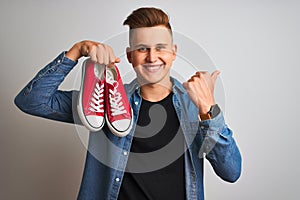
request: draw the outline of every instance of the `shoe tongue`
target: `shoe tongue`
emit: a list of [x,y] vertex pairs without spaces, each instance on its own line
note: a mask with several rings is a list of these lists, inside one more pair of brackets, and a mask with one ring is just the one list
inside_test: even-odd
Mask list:
[[103,79],[104,67],[106,66],[97,63],[97,64],[94,65],[94,70],[95,76],[101,80]]
[[114,75],[113,70],[112,68],[107,67],[106,72],[106,82],[112,85],[115,81],[115,79],[116,79]]

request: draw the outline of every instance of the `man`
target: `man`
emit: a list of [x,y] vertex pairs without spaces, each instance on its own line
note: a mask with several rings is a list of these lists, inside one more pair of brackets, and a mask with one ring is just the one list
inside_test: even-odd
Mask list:
[[[219,71],[215,71],[211,75],[207,72],[198,72],[183,84],[179,83],[175,78],[170,77],[170,71],[172,64],[176,57],[177,46],[173,44],[172,31],[168,17],[162,10],[154,8],[140,8],[131,13],[124,22],[130,29],[129,37],[130,45],[127,49],[127,59],[132,65],[137,75],[137,79],[125,86],[129,102],[133,111],[133,118],[134,124],[129,134],[124,137],[114,136],[105,125],[101,131],[91,133],[90,136],[85,168],[78,199],[199,199],[204,199],[203,176],[203,155],[209,160],[217,175],[225,181],[234,182],[239,178],[241,171],[241,158],[240,153],[232,136],[232,132],[225,123],[222,113],[214,99],[214,87]],[[75,123],[77,114],[71,106],[79,92],[74,91],[58,91],[58,87],[80,58],[87,55],[95,62],[105,65],[109,65],[120,62],[110,46],[92,41],[82,41],[75,44],[69,51],[61,53],[58,57],[39,72],[16,97],[15,102],[18,107],[26,113],[60,121]],[[164,118],[164,124],[159,131],[154,133],[149,129],[142,129],[153,122],[155,118]],[[151,109],[156,105],[160,109]]]

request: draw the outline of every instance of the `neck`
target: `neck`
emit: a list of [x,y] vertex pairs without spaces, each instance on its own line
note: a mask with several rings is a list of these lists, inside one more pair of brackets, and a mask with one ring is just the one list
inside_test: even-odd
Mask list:
[[172,84],[170,81],[169,84],[165,85],[157,84],[148,84],[141,86],[141,94],[142,98],[148,101],[155,102],[159,101],[163,99],[169,95],[171,93],[172,89]]

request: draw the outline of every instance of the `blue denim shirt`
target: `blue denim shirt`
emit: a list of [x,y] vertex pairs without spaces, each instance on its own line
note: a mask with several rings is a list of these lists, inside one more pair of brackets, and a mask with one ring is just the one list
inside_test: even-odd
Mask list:
[[[241,173],[241,156],[231,131],[225,123],[222,112],[214,118],[210,120],[199,121],[197,107],[193,104],[185,90],[179,82],[175,79],[171,78],[173,85],[173,103],[185,138],[186,150],[185,156],[186,198],[190,200],[204,200],[203,172],[203,158],[208,159],[217,175],[222,179],[228,182],[235,182],[239,177]],[[125,169],[135,129],[134,124],[131,132],[126,136],[121,138],[112,134],[105,125],[101,131],[90,133],[89,142],[84,172],[78,198],[83,200],[106,199],[113,200],[117,199]],[[37,74],[20,92],[15,99],[15,103],[23,112],[33,115],[64,122],[75,123],[80,123],[74,105],[76,105],[78,91],[61,91],[57,89],[67,75],[77,63],[65,57],[65,51],[44,68],[40,70]],[[129,101],[133,110],[133,120],[135,125],[137,121],[141,102],[140,89],[138,84],[135,79],[132,83],[125,85]]]

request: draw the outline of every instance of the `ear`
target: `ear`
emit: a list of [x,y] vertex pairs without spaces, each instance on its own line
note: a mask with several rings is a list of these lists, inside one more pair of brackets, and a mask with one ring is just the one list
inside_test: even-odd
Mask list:
[[132,63],[132,59],[131,54],[130,47],[127,47],[126,50],[127,59],[129,63]]
[[173,51],[172,55],[173,53],[173,60],[177,59],[176,58],[177,52],[177,46],[175,43],[172,48],[172,53]]

